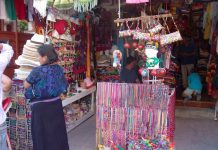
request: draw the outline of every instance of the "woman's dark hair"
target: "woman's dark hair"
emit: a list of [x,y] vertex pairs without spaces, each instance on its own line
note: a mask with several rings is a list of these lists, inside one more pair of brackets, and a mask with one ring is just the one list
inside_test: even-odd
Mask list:
[[38,49],[38,53],[40,54],[40,56],[44,57],[42,56],[47,56],[48,60],[47,64],[51,64],[58,61],[58,55],[53,46],[49,44],[45,44],[41,45]]
[[137,60],[135,59],[137,58],[130,56],[129,56],[126,61],[126,65],[127,65]]

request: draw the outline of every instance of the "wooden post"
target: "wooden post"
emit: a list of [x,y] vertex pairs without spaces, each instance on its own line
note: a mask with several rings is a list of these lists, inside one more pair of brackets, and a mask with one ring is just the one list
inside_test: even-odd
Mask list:
[[86,76],[87,78],[91,77],[91,70],[90,72],[91,68],[90,51],[90,42],[91,44],[90,37],[90,17],[92,16],[87,16],[86,18],[86,22],[87,36],[87,54],[86,52],[87,57],[86,62],[87,60],[87,69]]

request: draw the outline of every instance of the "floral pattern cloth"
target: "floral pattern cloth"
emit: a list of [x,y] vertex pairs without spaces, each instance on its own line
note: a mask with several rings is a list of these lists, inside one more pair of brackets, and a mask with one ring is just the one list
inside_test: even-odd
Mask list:
[[40,101],[57,97],[59,96],[67,90],[68,83],[64,75],[63,68],[60,66],[56,64],[54,65],[45,65],[34,68],[30,74],[27,78],[26,81],[31,84],[31,87],[27,89],[26,88],[25,94],[26,98],[31,100],[31,102]]

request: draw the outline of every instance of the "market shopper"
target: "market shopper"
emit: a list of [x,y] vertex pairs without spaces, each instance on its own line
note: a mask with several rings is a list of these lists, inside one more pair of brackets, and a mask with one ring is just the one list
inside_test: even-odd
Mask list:
[[195,69],[194,68],[191,72],[191,73],[188,77],[188,86],[184,92],[183,91],[183,96],[185,99],[185,101],[190,100],[192,99],[192,95],[195,95],[196,96],[198,101],[201,100],[201,94],[203,85],[202,84],[200,75],[197,73]]
[[135,58],[131,56],[129,56],[126,61],[126,66],[121,69],[120,76],[120,82],[129,83],[139,83],[138,75],[137,72],[136,65],[137,61],[136,58]]
[[188,85],[188,79],[187,81],[188,76],[190,73],[193,68],[194,70],[194,66],[196,62],[197,58],[196,49],[197,49],[194,44],[191,37],[187,36],[184,36],[183,39],[183,41],[181,45],[179,45],[178,50],[178,57],[179,61],[181,64],[181,68],[182,78],[183,88],[186,89]]
[[7,148],[6,138],[7,130],[6,119],[6,115],[4,110],[2,106],[3,98],[3,91],[6,92],[7,92],[8,89],[10,89],[10,85],[7,84],[10,84],[7,79],[6,81],[4,77],[3,78],[3,73],[6,67],[10,61],[12,57],[14,52],[11,46],[7,44],[4,44],[0,42],[0,79],[3,79],[1,83],[0,81],[0,149],[2,150],[6,150]]
[[33,147],[34,150],[67,150],[69,149],[65,122],[62,104],[62,102],[60,99],[60,95],[66,91],[68,84],[66,79],[64,75],[63,69],[57,64],[58,59],[58,55],[54,49],[52,45],[45,44],[40,46],[38,50],[40,57],[39,59],[41,66],[34,68],[30,74],[27,78],[24,83],[24,87],[26,88],[25,95],[27,99],[30,99],[30,103],[32,112],[31,127],[32,131]]
[[[2,79],[3,73],[6,67],[10,61],[12,57],[14,52],[11,46],[7,44],[1,43],[0,44],[0,79]],[[4,123],[6,119],[6,115],[2,107],[3,93],[3,86],[1,81],[0,84],[0,125]]]

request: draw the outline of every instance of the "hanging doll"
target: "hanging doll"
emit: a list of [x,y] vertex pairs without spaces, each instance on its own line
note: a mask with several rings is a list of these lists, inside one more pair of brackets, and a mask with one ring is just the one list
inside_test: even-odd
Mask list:
[[121,54],[120,50],[115,50],[113,53],[113,59],[114,59],[113,63],[113,67],[121,67],[121,63],[120,62],[122,58],[122,52]]
[[146,59],[146,68],[151,69],[158,69],[159,67],[159,59],[157,58],[158,48],[157,50],[158,46],[158,45],[153,42],[147,42],[145,50],[145,54],[147,58]]

